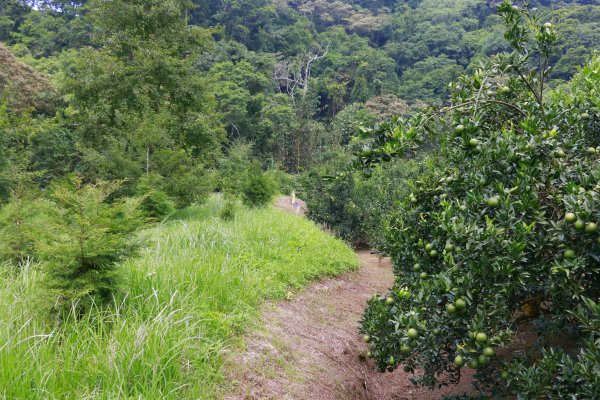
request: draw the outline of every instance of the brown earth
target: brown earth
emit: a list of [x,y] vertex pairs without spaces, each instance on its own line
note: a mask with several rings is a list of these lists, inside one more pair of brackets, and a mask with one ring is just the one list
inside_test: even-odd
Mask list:
[[392,266],[389,259],[380,260],[367,250],[357,252],[362,268],[335,278],[318,281],[303,292],[294,296],[288,301],[269,303],[264,306],[259,324],[260,328],[250,332],[244,339],[245,351],[229,358],[227,370],[228,377],[234,384],[234,389],[224,398],[228,400],[247,399],[349,400],[368,399],[379,400],[422,399],[439,399],[442,395],[463,394],[470,390],[469,377],[464,376],[460,384],[433,391],[416,387],[409,382],[410,375],[399,369],[392,373],[378,373],[372,360],[365,358],[367,348],[358,332],[359,322],[368,299],[378,293],[385,293],[393,282]]
[[282,196],[277,198],[276,198],[273,205],[277,208],[284,211],[294,214],[304,216],[307,210],[306,204],[303,200],[296,198],[297,206],[292,201],[292,196]]
[[56,92],[52,87],[49,78],[36,71],[31,67],[20,61],[10,52],[10,50],[0,43],[0,100],[6,98],[12,111],[21,111],[29,107],[33,107],[39,112],[44,112],[51,113],[52,109],[52,99]]

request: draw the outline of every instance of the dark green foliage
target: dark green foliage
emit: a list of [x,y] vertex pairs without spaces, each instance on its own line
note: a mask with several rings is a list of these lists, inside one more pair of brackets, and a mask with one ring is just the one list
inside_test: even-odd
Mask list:
[[244,204],[250,207],[263,207],[268,204],[275,193],[275,186],[269,177],[265,174],[261,172],[257,172],[249,175],[243,187],[242,198]]
[[[555,28],[504,1],[499,9],[508,27],[506,37],[515,50],[484,63],[470,76],[462,77],[452,87],[452,107],[402,120],[398,119],[369,132],[375,149],[356,163],[367,168],[393,150],[402,153],[411,133],[440,128],[430,124],[441,113],[440,160],[416,180],[405,183],[409,195],[399,198],[383,233],[385,248],[394,261],[396,280],[388,295],[372,298],[364,316],[362,331],[373,338],[371,350],[381,371],[403,365],[424,371],[414,382],[431,387],[454,382],[461,375],[461,366],[454,363],[456,355],[477,370],[476,377],[482,394],[493,393],[502,398],[518,395],[524,398],[598,397],[600,389],[595,372],[600,366],[598,355],[598,313],[596,301],[600,296],[600,241],[595,225],[600,219],[600,165],[598,158],[599,137],[597,91],[600,86],[597,57],[564,90],[550,94],[545,89],[548,61],[557,36]],[[506,348],[515,331],[530,328],[538,337],[518,352]],[[564,218],[569,211],[584,222],[581,229]],[[487,346],[503,357],[484,356]],[[418,330],[417,338],[408,338],[409,328]],[[387,296],[396,300],[392,305],[386,303]]]
[[344,164],[342,160],[337,160],[326,168],[314,168],[303,176],[301,181],[302,189],[300,196],[307,204],[307,216],[323,225],[334,232],[337,236],[354,243],[361,243],[366,241],[366,233],[363,227],[363,216],[360,209],[357,205],[361,194],[357,192],[357,184],[358,178],[352,174],[348,174],[333,180],[323,180],[323,175],[327,175],[330,171]]
[[238,210],[238,206],[237,202],[233,199],[229,199],[224,202],[224,203],[219,213],[219,216],[222,220],[227,221],[231,221],[235,219],[235,216]]
[[227,195],[238,196],[242,193],[245,184],[248,178],[251,173],[258,173],[261,167],[252,160],[252,147],[250,143],[237,142],[233,142],[229,148],[226,155],[220,159],[218,163],[219,171],[219,190]]
[[194,70],[194,56],[206,48],[211,41],[209,31],[187,26],[184,17],[191,3],[184,0],[142,1],[91,2],[89,18],[98,31],[95,40],[98,48],[83,50],[67,71],[66,90],[72,98],[71,106],[77,111],[73,119],[77,121],[83,155],[82,168],[87,174],[102,179],[127,179],[125,190],[133,186],[142,174],[155,173],[167,178],[162,189],[181,206],[201,199],[205,195],[195,188],[203,188],[202,179],[204,168],[215,164],[223,138],[223,131],[219,123],[214,100],[208,91],[209,83]]
[[115,183],[83,184],[81,177],[67,177],[51,186],[51,202],[44,204],[44,216],[38,222],[44,227],[44,238],[36,242],[36,251],[42,261],[47,275],[46,284],[46,305],[55,312],[67,311],[72,308],[84,311],[91,301],[100,302],[110,301],[119,285],[118,264],[134,253],[137,247],[134,232],[142,222],[139,211],[139,199],[121,199],[110,203],[106,200],[119,186]]
[[167,217],[175,211],[175,207],[173,202],[164,191],[163,192],[160,188],[164,187],[164,178],[157,175],[146,175],[140,179],[136,189],[137,195],[142,197],[140,208],[147,218],[162,220]]
[[283,169],[275,168],[274,169],[270,169],[265,172],[267,176],[273,183],[276,192],[281,194],[288,195],[297,190],[299,186],[297,176],[295,175],[289,174],[282,170]]
[[156,219],[162,219],[167,217],[175,211],[174,203],[169,198],[166,193],[158,190],[153,190],[146,194],[140,206],[146,217]]
[[32,200],[30,196],[22,197],[16,194],[12,197],[10,202],[0,207],[0,261],[9,261],[16,265],[20,264],[27,260],[36,258],[35,249],[35,245],[43,232],[43,228],[37,223],[40,216],[40,203]]
[[544,396],[548,398],[571,398],[594,399],[600,395],[600,376],[597,372],[600,358],[600,305],[589,299],[585,299],[586,304],[576,311],[573,316],[584,332],[589,336],[584,339],[577,353],[570,352],[566,349],[556,348],[545,349],[542,353],[542,358],[533,362],[529,360],[515,360],[506,367],[507,376],[506,382],[515,392],[520,393],[523,397],[532,398]]

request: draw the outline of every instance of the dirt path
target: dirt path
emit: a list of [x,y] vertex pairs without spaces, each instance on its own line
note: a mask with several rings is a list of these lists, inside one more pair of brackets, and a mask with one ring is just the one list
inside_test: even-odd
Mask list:
[[392,373],[382,374],[376,371],[373,361],[365,358],[367,349],[358,332],[358,325],[367,300],[376,293],[385,293],[393,282],[392,266],[388,259],[380,260],[368,251],[358,251],[362,268],[336,278],[319,281],[288,301],[266,304],[261,321],[262,331],[252,332],[245,339],[246,351],[230,360],[230,379],[237,383],[235,391],[226,397],[227,400],[247,399],[344,400],[367,399],[378,400],[421,399],[438,399],[445,394],[463,394],[469,387],[468,383],[433,392],[413,386],[409,380],[410,375],[400,369]]

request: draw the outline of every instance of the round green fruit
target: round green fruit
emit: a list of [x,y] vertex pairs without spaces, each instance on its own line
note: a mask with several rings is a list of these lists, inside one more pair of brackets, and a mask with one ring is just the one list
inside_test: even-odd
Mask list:
[[552,28],[552,23],[548,22],[547,22],[542,25],[546,28]]
[[373,356],[372,352],[370,350],[368,353],[367,351],[367,356],[368,358],[372,358]]
[[446,244],[445,248],[446,252],[452,252],[454,249],[454,245],[450,243]]
[[589,120],[590,119],[590,115],[587,113],[583,113],[580,115],[581,119],[585,120]]
[[565,214],[565,221],[569,223],[572,223],[576,221],[577,219],[576,215],[574,213],[570,212],[569,212]]
[[371,336],[369,335],[364,335],[363,337],[363,341],[366,343],[370,343],[371,341]]
[[457,355],[454,360],[454,364],[458,367],[460,368],[460,367],[464,366],[464,360],[461,355]]
[[451,314],[455,313],[457,310],[456,306],[453,304],[448,304],[446,307],[447,312]]
[[496,196],[495,196],[487,199],[487,205],[491,207],[497,207],[499,204],[499,198]]
[[420,271],[421,269],[421,267],[419,263],[417,263],[413,265],[413,271],[416,272]]
[[365,158],[370,157],[372,156],[373,152],[371,149],[365,149],[361,151],[360,156]]
[[488,365],[490,362],[490,358],[482,354],[478,358],[479,364],[483,366]]
[[429,243],[425,246],[425,250],[427,251],[431,251],[434,247],[435,246],[431,243]]
[[477,146],[479,144],[479,140],[475,138],[473,138],[469,140],[469,145],[473,147]]
[[590,147],[586,150],[588,154],[592,155],[596,154],[597,151],[596,150],[594,147]]
[[477,359],[473,359],[469,361],[468,365],[471,369],[475,369],[479,368],[479,363]]
[[508,380],[509,376],[508,372],[504,371],[501,374],[501,379],[506,380],[504,381]]
[[433,330],[433,334],[436,336],[437,336],[441,334],[441,330],[436,328],[436,329]]
[[388,297],[386,300],[386,304],[391,305],[392,305],[396,302],[395,301],[392,297]]
[[436,250],[431,250],[430,252],[430,256],[434,257],[438,255],[438,251]]
[[563,158],[567,155],[566,154],[563,150],[558,150],[555,154],[556,157],[559,158]]
[[464,125],[460,124],[455,127],[455,132],[458,133],[462,133],[465,129]]
[[462,310],[466,308],[467,304],[465,300],[461,298],[459,298],[454,301],[454,304],[458,310]]
[[590,233],[596,232],[597,230],[597,224],[593,222],[590,222],[586,224],[585,228],[585,232]]
[[482,344],[486,343],[488,339],[486,334],[482,332],[478,332],[475,337],[476,342]]
[[415,203],[417,202],[417,198],[413,196],[413,197],[410,198],[411,203]]
[[488,346],[483,349],[483,355],[487,356],[488,357],[493,357],[495,354],[495,350],[491,347]]
[[426,279],[428,276],[427,272],[421,272],[419,276],[420,276],[420,279]]
[[418,331],[414,328],[409,328],[407,332],[407,336],[411,339],[416,339],[418,336]]
[[400,350],[403,354],[407,354],[410,353],[411,350],[409,346],[405,345],[404,345],[402,346],[401,346]]
[[571,259],[575,257],[575,253],[574,250],[570,249],[566,249],[564,253],[564,258],[567,259]]
[[575,228],[578,230],[583,230],[585,228],[585,224],[584,221],[580,220],[577,220],[575,223]]

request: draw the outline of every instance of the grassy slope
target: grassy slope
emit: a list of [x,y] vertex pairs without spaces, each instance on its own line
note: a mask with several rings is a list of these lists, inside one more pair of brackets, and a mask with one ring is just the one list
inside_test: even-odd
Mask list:
[[218,199],[212,199],[207,206],[188,210],[177,219],[142,233],[150,244],[142,256],[125,264],[123,268],[127,277],[124,293],[108,311],[95,310],[78,322],[70,322],[60,329],[53,329],[40,321],[31,305],[39,274],[34,267],[17,276],[0,276],[0,397],[36,399],[49,398],[153,399],[174,398],[213,398],[218,385],[223,383],[220,369],[224,352],[229,351],[241,331],[255,316],[262,299],[283,297],[291,287],[298,288],[320,276],[337,274],[357,266],[355,255],[346,245],[322,232],[311,222],[273,209],[240,211],[233,222],[222,222],[216,216],[220,207]]

